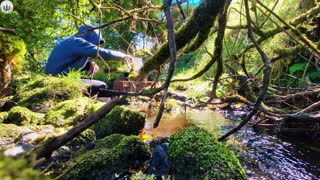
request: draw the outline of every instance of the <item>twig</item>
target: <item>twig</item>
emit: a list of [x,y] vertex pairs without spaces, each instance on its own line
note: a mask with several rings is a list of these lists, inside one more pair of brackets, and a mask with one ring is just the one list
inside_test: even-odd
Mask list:
[[223,50],[223,41],[226,27],[227,21],[227,14],[229,7],[231,3],[231,0],[228,0],[225,5],[224,9],[222,9],[222,11],[218,20],[218,24],[219,28],[218,31],[218,35],[215,42],[215,53],[216,53],[214,57],[215,58],[217,59],[217,69],[215,77],[213,83],[211,95],[210,99],[207,101],[209,102],[216,98],[216,91],[220,77],[223,72],[222,52]]
[[165,82],[163,87],[164,91],[161,101],[158,114],[153,125],[154,129],[155,128],[159,125],[164,109],[164,105],[167,98],[168,93],[168,89],[170,85],[171,79],[172,79],[175,67],[176,57],[176,46],[174,30],[173,21],[171,16],[171,12],[170,8],[172,1],[173,0],[166,0],[164,3],[165,14],[167,22],[168,38],[169,42],[170,54],[170,60],[167,78]]

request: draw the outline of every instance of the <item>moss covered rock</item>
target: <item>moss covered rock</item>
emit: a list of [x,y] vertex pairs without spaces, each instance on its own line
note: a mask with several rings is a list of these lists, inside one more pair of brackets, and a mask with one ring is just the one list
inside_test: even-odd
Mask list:
[[150,158],[150,152],[146,144],[141,141],[138,137],[134,136],[113,135],[97,141],[95,150],[89,151],[82,155],[78,157],[74,160],[66,164],[66,173],[62,179],[75,179],[79,178],[84,179],[111,179],[115,173],[120,173],[124,171],[128,170],[133,167],[138,167],[143,165],[144,161]]
[[171,136],[170,141],[169,152],[169,156],[171,160],[171,166],[173,174],[176,179],[246,179],[246,176],[244,170],[240,164],[234,153],[229,150],[223,145],[215,140],[211,134],[207,131],[201,128],[195,127],[190,127],[181,132]]
[[67,100],[59,103],[52,108],[47,111],[45,119],[45,124],[51,124],[56,127],[62,127],[74,125],[77,122],[82,119],[89,110],[92,104],[94,103],[93,100],[85,97],[81,97],[83,98],[78,98],[70,100]]
[[3,123],[21,125],[33,125],[40,124],[41,121],[43,121],[43,116],[42,118],[41,114],[33,112],[27,108],[19,106],[15,106],[8,112],[8,116],[7,117],[3,122]]
[[94,124],[93,129],[96,133],[98,139],[102,138],[109,135],[116,133],[128,135],[131,134],[137,134],[144,128],[146,115],[142,113],[137,111],[131,110],[127,108],[119,106],[115,106],[110,113],[105,116],[105,117]]
[[13,99],[16,102],[21,106],[23,106],[33,110],[34,111],[44,111],[49,108],[53,106],[57,103],[67,100],[82,97],[83,84],[80,80],[80,76],[78,77],[73,76],[69,75],[67,76],[59,77],[45,76],[40,75],[32,77],[27,83],[22,85],[17,89],[17,93]]

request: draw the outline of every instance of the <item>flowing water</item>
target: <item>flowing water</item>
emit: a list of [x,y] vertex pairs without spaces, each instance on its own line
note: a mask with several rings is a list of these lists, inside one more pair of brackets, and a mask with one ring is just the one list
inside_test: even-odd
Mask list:
[[[250,126],[246,126],[236,133],[235,136],[236,141],[244,145],[245,149],[241,150],[240,160],[245,169],[249,179],[316,179],[320,179],[320,151],[316,151],[303,145],[303,142],[295,141],[297,142],[280,139],[278,136],[267,133],[263,133],[255,132]],[[165,137],[173,134],[192,124],[208,129],[209,131],[218,132],[217,128],[222,128],[222,132],[225,133],[234,127],[240,121],[234,120],[226,120],[223,113],[207,110],[201,111],[187,110],[187,112],[182,111],[178,111],[174,113],[165,113],[158,128],[154,129],[152,127],[155,117],[156,109],[149,112],[148,119],[145,129],[146,133],[154,137]],[[237,112],[240,114],[244,112]]]

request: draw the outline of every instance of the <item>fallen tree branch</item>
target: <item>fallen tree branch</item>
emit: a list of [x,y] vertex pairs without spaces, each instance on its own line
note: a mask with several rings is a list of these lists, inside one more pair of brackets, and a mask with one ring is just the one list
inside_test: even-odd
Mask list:
[[31,151],[28,151],[27,154],[22,154],[29,157],[30,153],[36,153],[36,159],[39,159],[43,157],[48,158],[51,156],[52,152],[62,146],[68,142],[98,121],[111,111],[116,104],[122,99],[116,96],[109,102],[103,106],[95,112],[88,116],[82,121],[78,124],[76,125],[64,134],[54,138],[50,140],[43,145],[39,147],[37,147]]
[[320,101],[316,102],[309,106],[303,109],[296,114],[306,113],[310,112],[316,109],[319,109],[320,105]]
[[15,30],[13,29],[6,28],[0,27],[0,31],[8,34],[15,35],[16,37],[17,34]]

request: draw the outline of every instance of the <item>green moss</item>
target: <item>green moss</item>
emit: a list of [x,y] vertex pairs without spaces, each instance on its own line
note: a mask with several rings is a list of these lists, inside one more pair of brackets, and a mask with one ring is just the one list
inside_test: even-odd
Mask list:
[[33,78],[32,78],[26,84],[22,85],[17,89],[17,93],[13,99],[20,105],[34,110],[45,109],[52,106],[56,103],[66,100],[82,97],[83,84],[78,77],[69,76],[63,77],[59,77],[43,76],[39,75]]
[[50,178],[40,175],[40,172],[33,169],[30,165],[27,160],[23,159],[14,159],[9,157],[5,157],[1,151],[0,154],[0,179],[7,180],[39,180],[48,179]]
[[8,118],[9,113],[7,112],[0,112],[0,123],[1,123]]
[[8,117],[2,122],[5,123],[10,123],[18,125],[33,125],[40,124],[43,119],[41,116],[41,114],[33,112],[27,108],[19,106],[16,106],[9,110]]
[[201,128],[195,127],[190,127],[181,132],[171,136],[170,141],[169,152],[169,156],[171,160],[171,167],[174,175],[176,179],[246,179],[245,173],[234,153],[229,150],[223,145],[215,140],[211,134],[207,131]]
[[[66,163],[66,173],[62,179],[77,179],[75,178],[89,179],[93,178],[98,179],[103,177],[105,179],[112,179],[112,175],[115,173],[120,173],[133,167],[142,166],[144,161],[150,157],[150,153],[148,148],[137,136],[116,136],[117,141],[122,137],[120,141],[110,149],[99,145],[99,148],[88,152],[78,157],[73,161]],[[109,144],[115,137],[115,136],[111,136],[100,140],[96,143],[101,145],[106,143],[102,142],[106,140]]]
[[23,128],[17,126],[13,124],[0,124],[0,139],[9,138],[11,138],[16,139],[21,133],[23,129]]
[[136,134],[144,128],[145,122],[145,118],[146,118],[145,114],[125,108],[120,106],[117,106],[113,108],[111,112],[94,124],[93,129],[96,133],[98,139],[102,138],[111,134],[117,133],[122,134],[128,135],[131,134]]
[[113,134],[109,136],[104,138],[97,141],[96,140],[95,147],[98,149],[103,148],[110,149],[116,145],[120,143],[121,140],[125,137],[126,137],[125,135],[121,134]]
[[88,130],[83,131],[80,135],[76,137],[71,141],[68,144],[73,147],[81,145],[85,145],[90,142],[92,142],[96,140],[96,135],[94,131],[90,129],[86,129]]
[[93,100],[85,97],[81,97],[83,98],[78,98],[70,100],[67,100],[59,103],[52,108],[48,110],[47,114],[46,112],[45,124],[51,124],[56,127],[62,127],[74,125],[77,122],[83,118],[88,111],[90,106],[94,103]]

